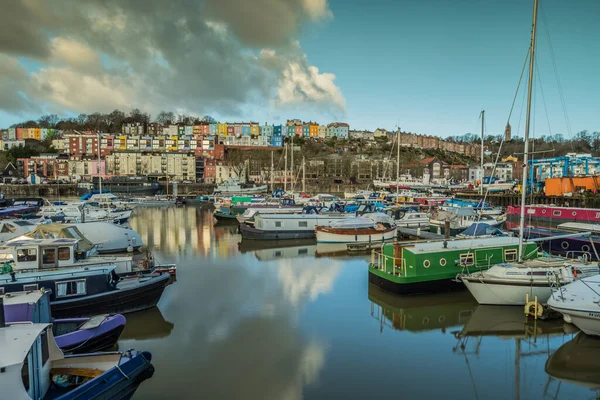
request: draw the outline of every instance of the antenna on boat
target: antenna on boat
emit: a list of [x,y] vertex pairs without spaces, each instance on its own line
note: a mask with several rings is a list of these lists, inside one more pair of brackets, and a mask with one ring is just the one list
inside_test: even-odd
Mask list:
[[529,154],[529,133],[531,122],[531,110],[532,90],[534,70],[535,50],[535,45],[537,22],[538,0],[534,0],[532,28],[530,51],[529,78],[528,82],[527,103],[526,123],[525,128],[523,164],[521,203],[520,215],[519,236],[518,261],[523,262],[523,244],[525,210],[525,206],[527,187],[528,160]]

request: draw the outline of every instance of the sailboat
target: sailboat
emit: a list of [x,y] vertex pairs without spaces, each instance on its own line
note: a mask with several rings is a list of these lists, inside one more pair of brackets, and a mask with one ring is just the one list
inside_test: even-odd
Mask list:
[[571,283],[556,289],[548,301],[548,306],[564,315],[565,320],[574,324],[586,334],[600,337],[600,277],[589,277]]
[[518,262],[496,264],[486,271],[459,275],[462,281],[480,304],[495,305],[525,305],[527,294],[545,304],[551,296],[553,286],[565,284],[573,281],[577,277],[587,276],[599,273],[597,266],[582,262],[574,262],[566,259],[545,257],[528,260],[523,251],[524,239],[525,204],[527,191],[527,182],[529,151],[529,136],[531,121],[532,88],[534,76],[535,48],[538,5],[538,0],[534,0],[532,31],[529,58],[529,73],[527,99],[527,107],[524,144],[523,185],[520,217]]

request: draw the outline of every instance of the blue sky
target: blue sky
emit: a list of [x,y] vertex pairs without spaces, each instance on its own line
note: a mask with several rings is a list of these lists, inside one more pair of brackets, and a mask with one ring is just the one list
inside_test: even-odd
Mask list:
[[[486,132],[494,134],[503,132],[529,42],[533,2],[525,0],[488,1],[476,0],[449,1],[445,0],[329,0],[327,4],[332,16],[302,20],[297,38],[308,65],[317,67],[320,73],[335,74],[335,83],[345,101],[345,109],[327,107],[327,102],[335,102],[335,93],[317,101],[307,93],[306,102],[291,103],[281,108],[254,102],[244,94],[234,94],[235,101],[214,101],[209,97],[195,100],[193,92],[182,106],[190,109],[189,104],[202,104],[202,111],[224,120],[248,119],[279,123],[288,118],[300,118],[325,123],[343,119],[356,129],[395,128],[398,124],[403,130],[440,136],[459,135],[480,130],[479,112],[486,109]],[[600,84],[598,69],[600,62],[600,29],[596,20],[600,13],[600,0],[581,0],[573,3],[560,0],[540,0],[537,61],[539,71],[535,91],[535,136],[558,133],[568,134],[558,92],[546,30],[550,35],[573,134],[581,130],[600,130],[598,119]],[[89,109],[76,109],[78,104],[44,92],[43,110],[75,115]],[[38,110],[2,109],[0,101],[0,128],[39,114]],[[50,62],[21,55],[19,62],[28,72],[42,70]],[[522,135],[524,122],[520,117],[523,97],[519,95],[511,121],[514,134]],[[245,46],[243,33],[238,38],[244,48],[252,48],[255,53],[271,44]],[[129,104],[144,109],[145,102],[132,104],[131,97],[122,96],[122,102],[114,105]],[[295,81],[293,96],[307,89]],[[281,58],[283,66],[302,60],[298,57],[291,59]],[[87,38],[85,43],[94,51],[101,46]],[[41,76],[63,82],[64,74]],[[194,80],[203,81],[203,71],[195,69]],[[101,60],[111,59],[104,53],[98,52]],[[150,98],[139,94],[132,97],[137,100]],[[169,66],[177,64],[166,54]],[[279,96],[274,103],[289,101]],[[112,107],[104,100],[102,108]]]

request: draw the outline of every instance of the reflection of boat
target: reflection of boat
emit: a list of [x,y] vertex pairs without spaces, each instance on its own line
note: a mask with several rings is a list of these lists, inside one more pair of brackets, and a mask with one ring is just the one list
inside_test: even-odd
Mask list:
[[534,320],[528,319],[524,313],[522,308],[509,306],[500,306],[478,305],[475,310],[472,316],[460,332],[459,336],[475,336],[479,337],[486,336],[496,336],[506,338],[523,338],[543,334],[549,334],[564,335],[569,328],[562,320]]
[[253,252],[258,260],[265,261],[286,258],[294,258],[310,256],[314,256],[316,252],[317,246],[316,244],[305,246],[297,246],[281,248],[257,250]]
[[298,239],[296,240],[261,240],[243,241],[243,240],[238,243],[238,248],[241,253],[253,252],[259,250],[282,249],[282,248],[306,246],[315,245],[315,239]]
[[[382,316],[389,321],[395,330],[424,331],[438,329],[443,329],[464,324],[469,320],[477,303],[468,293],[464,292],[435,294],[430,296],[406,297],[399,297],[384,291],[369,283],[368,296],[371,303],[371,315],[381,321],[383,326]],[[380,309],[375,309],[373,304],[378,305]]]
[[242,183],[240,179],[234,178],[230,178],[230,179],[222,183],[215,188],[214,192],[223,195],[255,194],[262,193],[266,193],[268,189],[267,185],[258,186],[255,184],[248,184]]
[[545,366],[546,373],[552,377],[559,380],[588,388],[594,390],[600,390],[600,339],[580,333],[573,339],[563,345],[552,354],[548,359]]
[[158,307],[153,307],[153,308],[138,312],[128,314],[126,318],[127,319],[127,323],[121,335],[120,340],[130,339],[139,340],[143,340],[168,337],[174,327],[173,323],[166,321],[162,313]]

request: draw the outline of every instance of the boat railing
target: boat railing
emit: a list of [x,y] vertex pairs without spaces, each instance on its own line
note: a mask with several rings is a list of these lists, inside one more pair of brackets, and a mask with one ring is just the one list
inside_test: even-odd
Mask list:
[[586,263],[590,262],[592,260],[592,256],[591,252],[587,251],[581,251],[571,250],[566,252],[565,257],[568,258],[573,259],[577,259],[582,256],[582,260],[585,264]]
[[[406,268],[406,260],[400,257],[395,257],[387,255],[380,251],[373,249],[371,255],[371,264],[372,268],[381,270],[387,272],[387,268],[388,262],[392,261],[392,274],[396,276],[400,276],[405,274]],[[401,265],[399,266],[395,265],[397,260],[399,260]]]

